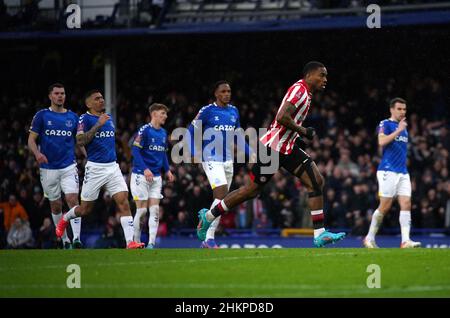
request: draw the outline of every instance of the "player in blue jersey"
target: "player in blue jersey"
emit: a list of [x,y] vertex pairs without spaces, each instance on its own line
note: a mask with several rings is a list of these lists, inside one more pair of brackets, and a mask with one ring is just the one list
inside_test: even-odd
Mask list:
[[[66,109],[64,106],[66,96],[64,86],[58,82],[49,87],[48,92],[51,103],[50,107],[41,110],[36,113],[31,124],[28,145],[40,166],[40,178],[45,197],[49,199],[54,224],[57,225],[62,216],[62,208],[61,191],[64,192],[66,202],[70,209],[78,204],[78,195],[79,189],[78,174],[75,159],[75,144],[76,128],[78,120],[78,116],[71,111]],[[82,244],[80,240],[81,224],[81,217],[71,220],[71,224],[73,235],[73,246],[66,232],[62,233],[62,241],[65,249],[76,248],[81,248]]]
[[141,220],[149,208],[149,217],[148,221],[149,233],[149,240],[147,248],[152,250],[155,246],[156,236],[159,224],[159,202],[163,197],[161,193],[162,187],[162,181],[161,172],[163,171],[169,182],[174,182],[174,177],[169,168],[169,164],[167,154],[168,147],[166,130],[162,128],[167,118],[167,113],[169,109],[163,104],[153,103],[149,108],[149,113],[151,117],[151,122],[140,128],[134,141],[132,150],[133,158],[133,166],[130,184],[131,192],[136,204],[136,213],[134,219],[134,241],[140,242],[141,233],[140,224]]
[[[236,107],[230,104],[231,96],[231,91],[230,84],[225,81],[219,81],[214,86],[214,90],[215,102],[201,108],[199,112],[188,128],[191,138],[190,147],[192,156],[196,158],[202,158],[202,166],[206,174],[211,187],[213,191],[214,200],[210,208],[212,209],[225,197],[229,190],[233,179],[233,150],[234,140],[230,140],[231,134],[226,133],[234,131],[240,127],[239,111]],[[212,132],[222,132],[222,138],[219,150],[215,147],[208,147],[215,139],[208,140],[205,137],[202,141],[201,149],[197,149],[193,137],[195,133],[201,136],[206,135],[208,130]],[[215,241],[215,232],[220,221],[220,216],[213,221],[206,234],[206,238],[201,245],[202,248],[219,248]],[[244,150],[246,155],[250,155],[250,149],[245,140],[241,140],[245,148]]]
[[377,176],[379,187],[379,193],[380,203],[373,215],[369,231],[363,242],[364,246],[368,248],[378,248],[374,237],[382,223],[383,218],[389,211],[392,205],[394,197],[397,197],[400,207],[400,215],[399,219],[401,230],[402,241],[400,247],[403,248],[413,248],[422,246],[420,242],[415,242],[410,239],[411,213],[411,183],[407,168],[407,151],[408,137],[406,117],[406,101],[401,98],[394,98],[390,103],[390,109],[391,117],[380,122],[378,129],[378,143],[383,151],[382,159],[378,167]]
[[99,90],[91,90],[86,95],[85,101],[88,111],[79,118],[76,138],[78,145],[85,146],[87,153],[87,160],[81,195],[81,205],[71,208],[60,220],[57,226],[56,231],[57,236],[61,236],[68,224],[68,221],[77,217],[86,215],[90,213],[102,187],[110,193],[116,204],[119,211],[121,224],[124,232],[127,244],[127,248],[134,249],[143,247],[143,244],[134,242],[133,237],[134,232],[133,221],[128,200],[128,189],[116,159],[115,142],[115,127],[110,115],[105,113],[105,102],[103,97]]

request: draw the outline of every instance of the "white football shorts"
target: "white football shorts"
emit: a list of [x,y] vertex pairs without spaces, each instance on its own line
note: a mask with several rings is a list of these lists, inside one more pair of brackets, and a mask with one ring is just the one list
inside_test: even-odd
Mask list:
[[61,169],[48,169],[40,168],[40,178],[44,193],[44,196],[48,198],[51,202],[57,200],[61,198],[61,190],[65,194],[79,194],[79,184],[78,173],[77,169],[76,164],[72,164],[65,168]]
[[110,193],[111,197],[117,193],[122,192],[128,192],[128,188],[125,181],[119,166],[117,162],[105,163],[97,163],[88,161],[85,167],[85,174],[81,194],[81,201],[95,201],[98,197],[100,191],[102,187]]
[[202,162],[202,165],[212,189],[214,190],[217,186],[227,185],[229,190],[233,179],[233,161],[220,162],[216,161],[210,161],[208,162]]
[[390,171],[377,171],[377,176],[379,188],[379,196],[384,197],[391,198],[397,196],[411,196],[411,184],[410,177],[408,173],[406,174],[398,173]]
[[146,180],[144,175],[140,174],[132,173],[130,183],[130,187],[133,198],[133,200],[138,201],[145,201],[151,198],[154,199],[162,199],[163,197],[162,192],[161,194],[162,188],[162,177],[158,176],[154,177],[152,182],[150,183]]

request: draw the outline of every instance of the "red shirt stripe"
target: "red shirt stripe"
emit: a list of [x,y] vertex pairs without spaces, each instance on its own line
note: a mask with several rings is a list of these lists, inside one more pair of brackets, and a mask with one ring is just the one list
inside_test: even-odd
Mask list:
[[[269,127],[268,131],[259,139],[264,145],[284,154],[291,154],[294,143],[298,136],[298,133],[283,126],[277,122],[276,117]],[[287,101],[294,105],[297,109],[292,115],[292,119],[300,126],[305,119],[309,109],[311,101],[311,95],[303,79],[292,85],[288,90],[283,99],[277,113],[278,114],[283,104]]]

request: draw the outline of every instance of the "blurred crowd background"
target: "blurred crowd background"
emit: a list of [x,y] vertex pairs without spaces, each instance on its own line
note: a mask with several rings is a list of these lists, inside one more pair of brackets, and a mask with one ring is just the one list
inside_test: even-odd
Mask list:
[[[380,157],[376,134],[377,122],[389,117],[388,101],[399,94],[408,101],[408,125],[409,137],[408,164],[412,182],[412,220],[414,228],[448,228],[450,224],[450,183],[448,175],[450,142],[448,109],[441,83],[435,79],[412,76],[401,88],[393,78],[387,78],[381,86],[367,86],[362,99],[345,99],[338,91],[328,90],[314,96],[305,126],[314,126],[318,133],[314,140],[303,145],[326,178],[325,197],[326,223],[329,227],[347,229],[352,235],[365,235],[371,216],[377,205],[377,191],[376,172]],[[14,231],[21,231],[30,246],[48,247],[55,243],[48,201],[43,197],[36,160],[27,148],[28,129],[33,115],[38,110],[49,105],[44,93],[41,100],[3,97],[1,101],[0,140],[0,213],[3,245],[15,246]],[[311,228],[306,190],[298,180],[284,171],[279,171],[257,199],[242,204],[223,217],[218,231],[225,235],[229,229]],[[159,237],[195,228],[197,221],[196,211],[204,207],[209,207],[212,201],[212,192],[201,166],[193,164],[170,165],[176,177],[176,182],[164,183]],[[287,87],[272,85],[262,89],[232,85],[233,103],[240,109],[242,127],[267,127],[274,117]],[[132,162],[131,147],[138,128],[149,121],[147,105],[157,100],[149,93],[146,103],[137,103],[123,95],[118,99],[116,134],[118,160],[125,179],[129,182]],[[117,221],[115,205],[108,193],[102,192],[91,215],[83,219],[82,230],[103,230],[106,236],[121,241],[120,227]],[[212,101],[206,93],[205,100],[189,100],[183,92],[173,91],[160,100],[171,109],[165,128],[170,132],[177,127],[187,127],[201,106]],[[244,184],[248,170],[246,164],[236,164],[232,190]],[[384,220],[385,229],[398,227],[398,205]],[[81,182],[86,160],[78,153],[78,167]],[[80,99],[74,111],[80,115],[85,110]],[[210,85],[205,85],[204,90],[208,91]],[[70,88],[66,88],[70,100]]]

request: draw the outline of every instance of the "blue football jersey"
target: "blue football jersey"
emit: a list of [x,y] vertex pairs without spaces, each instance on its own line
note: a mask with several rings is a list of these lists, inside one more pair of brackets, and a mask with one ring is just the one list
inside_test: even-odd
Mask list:
[[[230,104],[225,107],[220,107],[215,103],[202,107],[196,117],[189,126],[189,130],[191,139],[189,144],[191,153],[192,154],[199,150],[194,148],[194,131],[200,128],[200,121],[201,123],[202,131],[196,131],[204,136],[202,140],[202,149],[203,154],[202,159],[205,161],[217,161],[221,162],[233,160],[232,146],[235,142],[234,138],[230,138],[235,134],[231,134],[235,129],[240,128],[240,120],[238,108]],[[215,133],[221,133],[222,138],[220,143],[221,147],[215,148]],[[244,143],[245,152],[248,156],[249,153],[249,148],[244,139],[239,144]]]
[[30,129],[33,132],[39,135],[38,141],[41,153],[42,153],[48,158],[48,164],[41,164],[40,167],[47,169],[62,169],[76,162],[74,153],[76,129],[78,118],[76,114],[69,110],[63,113],[55,112],[49,108],[38,111],[34,117]]
[[[385,171],[390,171],[398,173],[408,173],[407,166],[407,155],[408,133],[406,129],[405,129],[390,143],[383,148],[383,152],[382,159],[378,167],[378,170]],[[382,133],[385,135],[389,135],[394,132],[397,128],[399,123],[390,119],[385,120],[381,121],[378,127],[378,134]]]
[[[115,128],[111,117],[96,133],[92,141],[85,146],[87,154],[87,160],[92,162],[101,163],[106,163],[115,162],[117,158],[115,148]],[[99,117],[88,112],[80,116],[78,124],[77,134],[86,133],[97,123]]]
[[133,167],[132,172],[134,173],[143,174],[145,169],[149,169],[154,176],[160,176],[162,168],[165,172],[169,171],[169,167],[167,155],[168,146],[167,141],[167,131],[163,128],[155,129],[150,122],[140,128],[133,144]]

